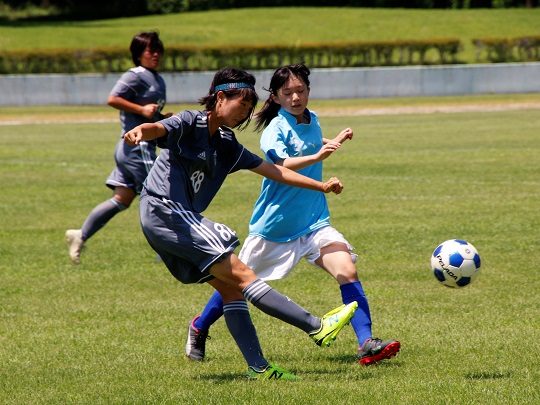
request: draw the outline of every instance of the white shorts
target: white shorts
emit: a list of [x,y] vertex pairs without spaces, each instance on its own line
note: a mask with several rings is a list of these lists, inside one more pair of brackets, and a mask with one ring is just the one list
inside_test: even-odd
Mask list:
[[[319,267],[315,262],[319,257],[321,249],[333,243],[338,242],[344,243],[350,252],[355,249],[348,242],[341,233],[331,226],[327,226],[289,242],[273,242],[257,236],[249,235],[246,239],[239,254],[239,258],[253,270],[261,279],[267,281],[285,278],[299,262],[304,256],[311,265]],[[354,264],[357,260],[357,254],[350,253]]]

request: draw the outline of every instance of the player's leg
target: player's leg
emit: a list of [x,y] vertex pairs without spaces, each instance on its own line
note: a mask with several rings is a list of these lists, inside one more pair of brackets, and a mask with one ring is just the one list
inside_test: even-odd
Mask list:
[[122,186],[117,186],[114,190],[114,196],[95,207],[88,216],[81,229],[83,242],[87,240],[91,237],[107,224],[116,214],[129,208],[136,195],[135,191],[133,189]]
[[278,292],[256,276],[256,274],[233,253],[211,267],[210,274],[236,290],[241,291],[244,297],[259,309],[271,316],[277,318],[298,328],[309,334],[312,339],[319,345],[328,346],[336,337],[339,332],[349,321],[357,307],[357,303],[352,303],[347,306],[340,307],[328,313],[321,319],[316,317],[287,297]]
[[205,356],[206,341],[209,337],[209,329],[223,314],[223,301],[219,292],[216,290],[207,303],[201,314],[189,321],[186,347],[186,355],[190,360],[197,361],[202,361]]
[[141,158],[134,154],[129,153],[123,140],[118,141],[115,151],[115,156],[116,166],[109,175],[106,181],[106,185],[114,191],[113,197],[103,202],[94,208],[86,219],[81,229],[71,229],[66,232],[66,240],[68,244],[70,258],[74,264],[80,264],[80,255],[86,241],[102,228],[107,222],[120,212],[127,209],[141,188],[147,173]]
[[251,320],[247,304],[242,294],[236,290],[231,289],[223,282],[217,279],[214,279],[207,282],[215,288],[218,295],[223,294],[223,309],[226,324],[247,362],[248,366],[263,368],[267,366],[268,362],[264,359],[257,336],[256,332]]
[[[298,241],[283,243],[271,242],[256,236],[250,235],[245,240],[238,256],[240,260],[253,270],[263,280],[274,280],[284,278],[296,265],[303,256],[303,244]],[[207,303],[201,314],[189,321],[186,345],[186,356],[192,360],[199,361],[204,360],[206,345],[210,328],[223,314],[223,302],[219,293],[215,292]]]
[[314,262],[319,266],[325,270],[336,279],[340,287],[343,303],[346,304],[353,301],[357,301],[359,306],[354,316],[351,320],[351,324],[357,336],[360,347],[365,340],[372,337],[371,328],[372,324],[369,305],[368,301],[358,277],[357,271],[346,244],[335,242],[320,249],[320,257]]
[[96,206],[90,213],[80,229],[71,229],[66,232],[66,240],[68,244],[70,257],[73,263],[80,264],[80,255],[86,241],[102,228],[117,214],[122,211],[127,209],[136,195],[135,191],[129,188],[119,186],[115,188],[114,196]]
[[[186,284],[192,283],[209,282],[222,294],[225,309],[226,305],[244,297],[266,313],[288,322],[308,332],[313,340],[320,345],[329,345],[343,327],[348,323],[356,308],[356,303],[338,308],[321,319],[315,317],[261,281],[250,268],[240,261],[233,252],[239,243],[235,233],[222,224],[217,224],[195,212],[186,211],[177,203],[147,195],[143,189],[140,202],[140,217],[142,230],[149,243],[163,259],[164,263],[175,278]],[[228,287],[223,289],[222,284]]]
[[276,379],[299,380],[300,378],[283,369],[280,369],[270,364],[264,357],[255,328],[250,317],[248,306],[242,294],[236,290],[232,289],[222,281],[217,279],[213,279],[207,282],[216,289],[216,293],[223,297],[223,311],[226,325],[240,350],[248,366],[248,373],[246,377],[256,379]]
[[337,280],[340,287],[342,298],[344,305],[355,300],[358,304],[358,309],[350,322],[357,336],[359,349],[358,354],[359,361],[363,364],[372,364],[377,362],[394,356],[400,350],[400,343],[397,341],[383,341],[377,338],[372,338],[372,323],[369,304],[361,283],[358,277],[357,271],[348,244],[341,242],[335,242],[320,248],[320,257],[314,262],[319,266],[323,268]]

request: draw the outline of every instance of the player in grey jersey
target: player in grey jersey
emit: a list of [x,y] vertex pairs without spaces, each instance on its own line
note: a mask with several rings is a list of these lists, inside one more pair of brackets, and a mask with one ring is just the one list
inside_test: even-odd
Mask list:
[[259,279],[251,269],[239,260],[233,250],[240,244],[235,232],[224,224],[216,223],[201,215],[208,206],[229,174],[242,169],[247,169],[276,181],[317,191],[340,193],[343,187],[336,177],[323,183],[263,160],[243,147],[237,140],[231,128],[243,128],[249,123],[258,99],[254,87],[256,78],[244,71],[230,68],[217,71],[207,95],[199,100],[206,109],[202,111],[184,111],[160,122],[143,124],[126,133],[123,138],[128,145],[136,145],[143,141],[156,140],[163,149],[145,181],[140,202],[140,216],[143,233],[154,250],[158,253],[173,276],[183,283],[208,283],[223,295],[225,322],[248,364],[248,379],[300,379],[287,371],[268,363],[262,353],[255,329],[251,321],[246,299],[259,309],[304,331],[319,345],[328,346],[342,328],[349,322],[357,307],[356,302],[341,306],[319,319]]
[[86,241],[98,231],[111,219],[118,213],[128,208],[137,195],[141,192],[142,184],[154,162],[156,158],[156,141],[143,142],[135,146],[129,146],[123,142],[122,135],[131,129],[143,123],[153,122],[173,114],[162,115],[161,111],[166,101],[166,88],[164,80],[156,71],[160,64],[164,53],[164,47],[156,32],[144,32],[136,35],[132,40],[130,49],[135,67],[124,73],[114,86],[108,98],[108,105],[120,110],[121,135],[116,147],[115,154],[116,167],[106,180],[106,185],[113,190],[113,197],[97,205],[88,216],[81,229],[71,229],[66,232],[66,240],[68,244],[70,258],[74,264],[80,264],[80,255]]

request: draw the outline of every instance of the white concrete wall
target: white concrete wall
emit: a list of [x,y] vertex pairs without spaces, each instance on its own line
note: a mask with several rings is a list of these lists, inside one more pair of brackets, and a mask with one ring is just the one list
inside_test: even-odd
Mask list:
[[[376,68],[322,69],[312,69],[311,80],[311,98],[318,99],[375,98],[456,95],[502,93],[523,93],[540,92],[540,63],[517,63],[515,64],[492,64],[424,66]],[[116,74],[36,74],[32,75],[0,75],[0,106],[77,105],[104,105],[111,89],[120,75]],[[187,72],[171,73],[163,73],[168,89],[168,103],[193,103],[207,93],[214,72]],[[262,100],[268,96],[261,87],[268,86],[272,71],[266,70],[253,72],[257,79],[257,89]]]

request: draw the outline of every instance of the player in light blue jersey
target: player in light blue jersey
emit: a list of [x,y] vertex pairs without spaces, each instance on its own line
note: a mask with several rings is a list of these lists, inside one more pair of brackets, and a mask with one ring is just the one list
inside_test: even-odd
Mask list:
[[[332,275],[339,284],[343,303],[358,302],[359,307],[351,321],[358,340],[357,358],[361,364],[369,365],[394,356],[400,349],[400,341],[385,341],[372,337],[370,308],[355,267],[357,255],[352,253],[353,248],[340,232],[330,225],[330,216],[325,195],[311,190],[296,188],[265,178],[250,221],[249,234],[238,256],[264,281],[280,279],[286,277],[302,258]],[[260,143],[267,161],[291,169],[316,180],[322,179],[322,161],[330,156],[347,140],[353,138],[353,131],[349,128],[344,129],[332,140],[324,139],[317,115],[307,108],[310,90],[309,69],[303,64],[278,68],[274,73],[269,88],[270,96],[257,116],[257,129],[264,129]],[[202,361],[205,355],[205,344],[210,326],[222,315],[222,302],[218,293],[214,293],[201,315],[189,321],[186,355],[193,360]]]
[[318,194],[330,192],[340,193],[343,187],[338,179],[332,178],[326,182],[309,178],[290,170],[263,160],[243,147],[236,138],[232,128],[243,128],[249,123],[258,99],[254,76],[242,70],[227,68],[216,73],[207,95],[199,101],[206,108],[202,111],[184,111],[160,122],[143,124],[126,133],[123,138],[128,145],[139,144],[143,141],[157,140],[162,150],[145,182],[140,201],[140,216],[143,233],[154,250],[158,253],[173,276],[183,283],[207,283],[216,289],[223,298],[223,311],[226,324],[248,364],[248,379],[299,379],[295,375],[268,363],[264,357],[249,312],[246,299],[259,309],[304,331],[320,346],[328,346],[353,315],[357,306],[356,302],[341,306],[319,319],[260,280],[233,252],[240,243],[235,232],[224,224],[214,222],[202,215],[230,173],[245,169],[288,185],[307,188]]
[[123,134],[142,123],[153,122],[172,115],[172,113],[165,115],[161,113],[166,101],[166,86],[164,80],[157,72],[163,56],[164,50],[163,44],[156,32],[143,32],[136,35],[132,40],[130,47],[133,62],[136,66],[123,74],[111,91],[107,103],[120,111],[121,133],[115,151],[116,166],[107,179],[105,184],[113,190],[113,197],[97,205],[90,213],[80,229],[71,229],[66,231],[66,240],[68,244],[70,260],[75,264],[80,264],[80,255],[86,241],[98,231],[118,213],[128,208],[137,195],[141,192],[142,184],[146,177],[156,158],[156,141],[143,142],[135,146],[129,146],[124,143],[122,138]]

